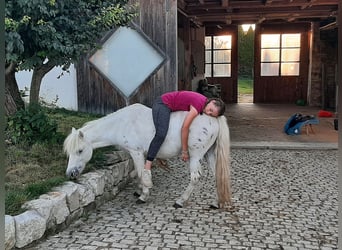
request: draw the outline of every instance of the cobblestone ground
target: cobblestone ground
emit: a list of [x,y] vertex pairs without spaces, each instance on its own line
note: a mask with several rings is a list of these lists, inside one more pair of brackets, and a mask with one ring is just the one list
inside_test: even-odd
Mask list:
[[309,249],[337,249],[338,229],[338,208],[337,151],[246,150],[233,148],[231,172],[232,176],[234,206],[230,211],[208,209],[214,195],[213,179],[205,166],[199,187],[184,208],[176,209],[171,206],[189,183],[189,170],[181,161],[174,159],[169,161],[170,172],[160,169],[153,169],[154,185],[149,203],[141,205],[135,203],[136,199],[133,195],[135,185],[131,184],[114,199],[73,224],[66,230],[47,238],[31,249],[89,249],[93,250],[114,249],[276,249],[296,250]]

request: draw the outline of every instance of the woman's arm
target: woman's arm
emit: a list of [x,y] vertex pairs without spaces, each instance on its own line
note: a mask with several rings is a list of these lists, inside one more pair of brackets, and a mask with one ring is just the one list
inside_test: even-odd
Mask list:
[[198,114],[197,110],[192,106],[190,106],[190,110],[186,117],[185,117],[181,130],[181,134],[182,152],[182,158],[185,162],[186,161],[189,159],[188,148],[188,143],[189,129],[191,124],[194,119]]

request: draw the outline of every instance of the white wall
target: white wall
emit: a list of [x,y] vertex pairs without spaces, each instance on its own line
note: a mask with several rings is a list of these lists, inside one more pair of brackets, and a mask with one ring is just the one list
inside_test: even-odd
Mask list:
[[[71,110],[77,110],[77,86],[76,71],[74,65],[71,65],[69,69],[69,73],[62,71],[61,67],[57,67],[53,68],[50,72],[46,74],[42,81],[40,92],[40,96],[45,102],[50,103],[55,102],[57,95],[58,99],[56,106],[61,107]],[[24,90],[26,86],[29,90],[32,76],[32,71],[21,71],[16,74],[16,79],[18,84],[19,90]],[[58,80],[58,75],[60,77]],[[25,98],[26,100],[29,98]]]

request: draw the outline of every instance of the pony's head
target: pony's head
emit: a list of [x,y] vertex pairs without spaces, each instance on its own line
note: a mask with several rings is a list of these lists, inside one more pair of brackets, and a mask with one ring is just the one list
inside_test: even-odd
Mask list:
[[64,142],[64,152],[69,156],[68,164],[66,172],[67,177],[73,179],[78,178],[83,171],[87,162],[92,158],[93,149],[91,143],[87,140],[82,131],[72,128],[72,132],[69,135]]

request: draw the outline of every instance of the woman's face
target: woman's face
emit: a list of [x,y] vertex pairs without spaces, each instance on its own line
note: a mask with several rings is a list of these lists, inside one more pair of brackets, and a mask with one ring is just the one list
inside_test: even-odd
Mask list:
[[214,100],[213,100],[209,102],[205,107],[203,111],[206,114],[213,117],[218,117],[219,112],[219,108],[214,104]]

